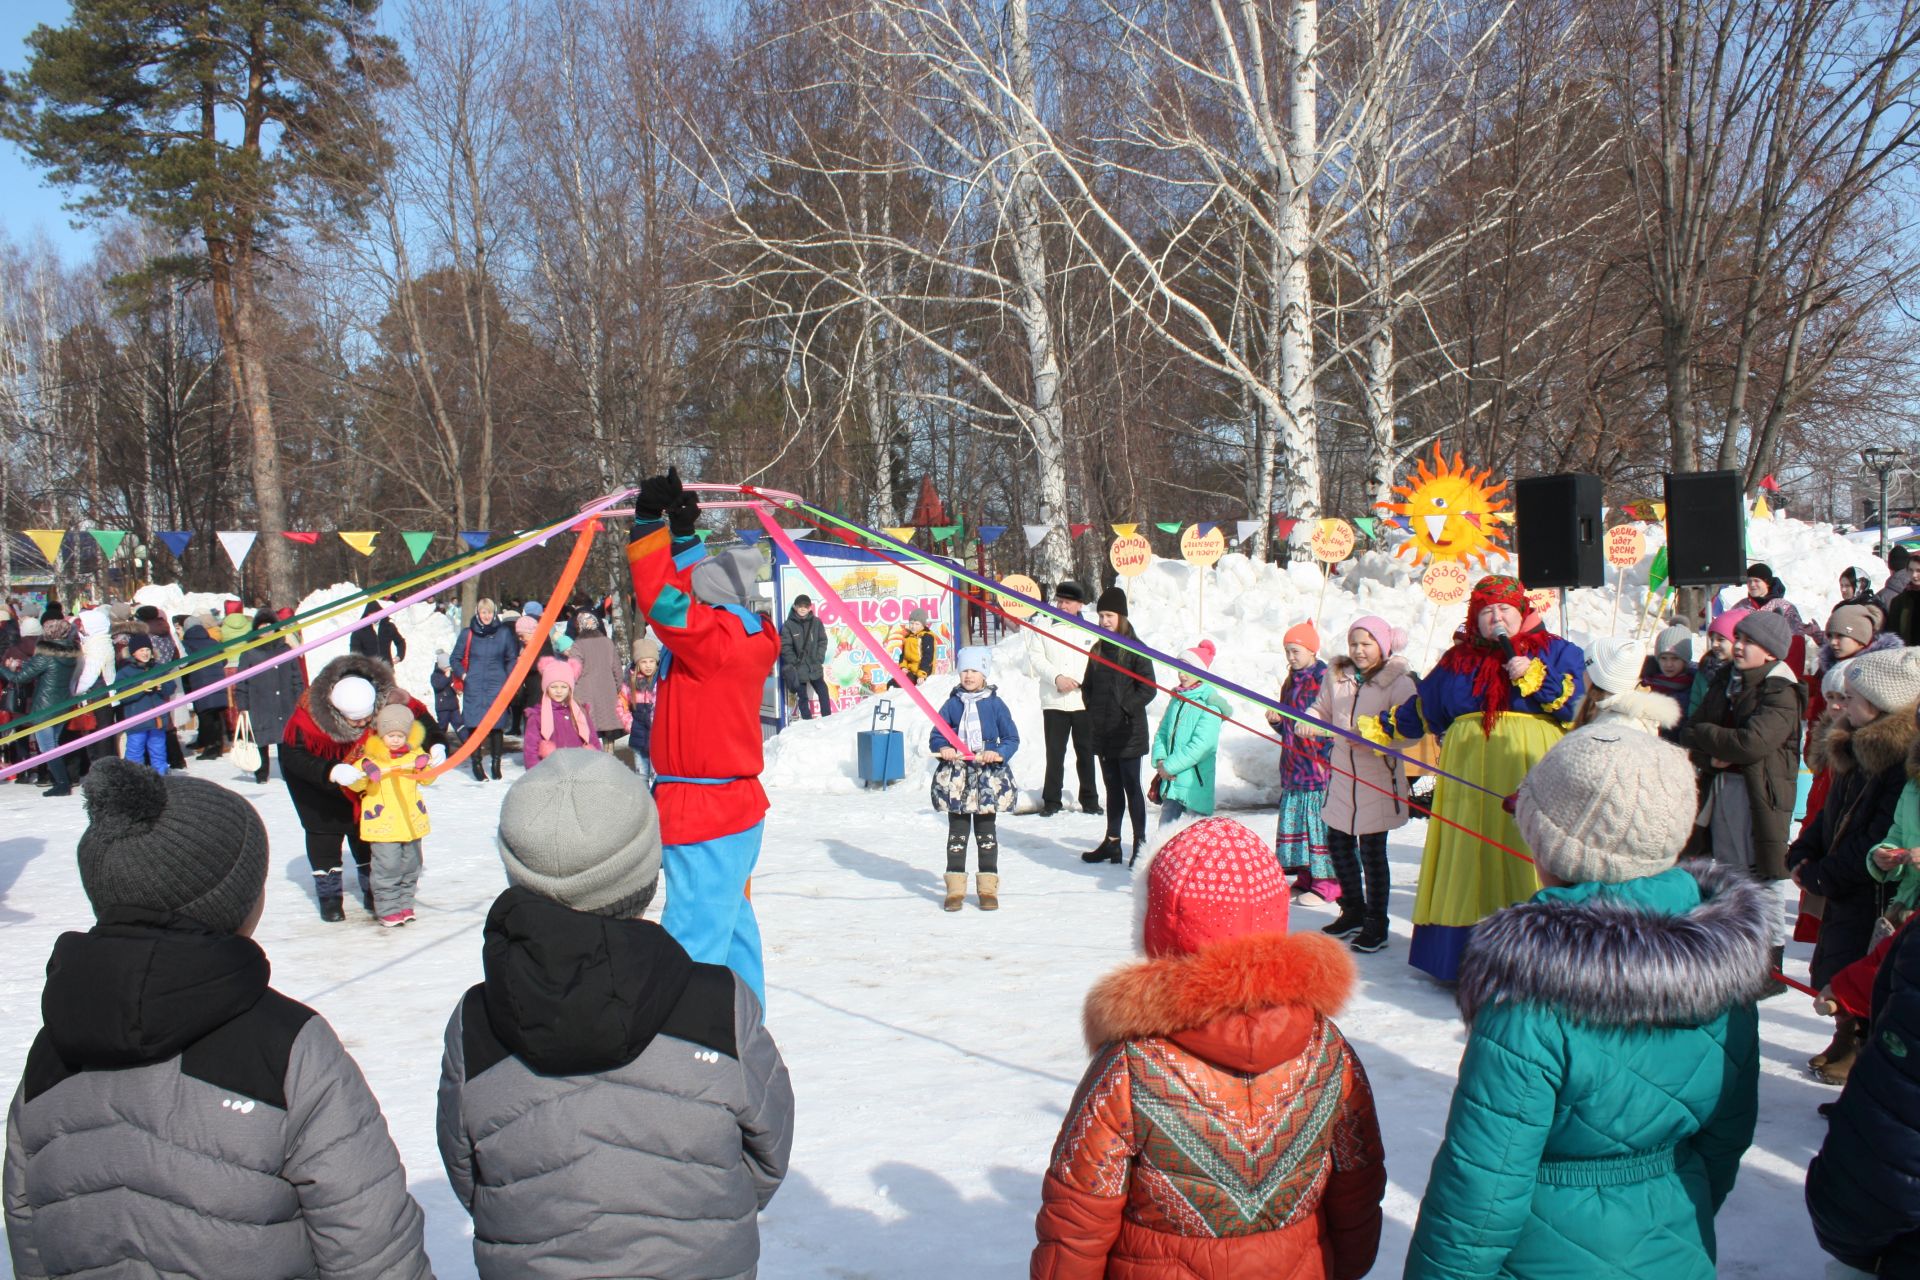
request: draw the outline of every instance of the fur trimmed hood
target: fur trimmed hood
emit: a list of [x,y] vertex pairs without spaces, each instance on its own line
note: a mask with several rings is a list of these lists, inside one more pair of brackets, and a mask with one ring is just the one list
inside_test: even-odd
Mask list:
[[1759,995],[1769,975],[1769,903],[1761,887],[1744,873],[1701,860],[1680,864],[1699,884],[1703,901],[1682,915],[1666,914],[1607,899],[1530,901],[1498,911],[1478,925],[1461,965],[1456,1001],[1469,1027],[1481,1007],[1505,1001],[1546,1004],[1577,1020],[1598,1026],[1698,1026]]
[[1357,971],[1345,945],[1319,933],[1250,935],[1211,945],[1195,953],[1142,960],[1123,967],[1100,979],[1088,994],[1083,1011],[1083,1028],[1090,1052],[1120,1040],[1145,1037],[1174,1038],[1238,1017],[1256,1018],[1276,1009],[1332,1017],[1350,997]]
[[1655,734],[1678,725],[1681,707],[1672,697],[1639,686],[1612,696],[1599,704],[1591,724],[1621,724]]
[[1817,773],[1830,767],[1831,762],[1828,737],[1836,723],[1844,724],[1845,716],[1842,710],[1835,708],[1823,712],[1807,731],[1805,753],[1806,765],[1811,772]]
[[1885,714],[1866,726],[1854,727],[1842,716],[1827,728],[1825,744],[1827,763],[1836,775],[1848,774],[1859,768],[1875,776],[1906,764],[1920,734],[1920,725],[1916,724],[1914,706]]
[[302,699],[314,724],[328,737],[339,743],[353,743],[361,739],[367,730],[350,727],[333,707],[330,697],[335,684],[346,677],[357,676],[370,682],[376,690],[376,708],[391,703],[408,701],[407,695],[398,689],[390,666],[385,661],[357,654],[349,654],[331,659],[313,679]]

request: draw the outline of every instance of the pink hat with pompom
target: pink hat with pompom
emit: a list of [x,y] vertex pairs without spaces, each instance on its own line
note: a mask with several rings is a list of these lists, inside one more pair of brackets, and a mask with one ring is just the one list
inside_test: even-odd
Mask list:
[[542,687],[555,683],[563,683],[571,688],[576,685],[583,667],[577,659],[549,656],[539,660],[537,667],[540,676]]
[[1216,648],[1212,640],[1202,639],[1182,652],[1180,656],[1182,661],[1210,670],[1216,654]]

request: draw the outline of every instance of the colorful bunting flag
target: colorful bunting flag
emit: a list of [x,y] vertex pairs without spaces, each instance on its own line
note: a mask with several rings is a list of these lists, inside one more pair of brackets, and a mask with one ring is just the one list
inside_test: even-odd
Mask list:
[[339,531],[338,535],[343,542],[363,556],[370,556],[374,548],[374,542],[377,536],[377,531]]
[[1753,519],[1765,519],[1770,517],[1771,511],[1764,494],[1756,497],[1752,511]]
[[1662,590],[1668,579],[1669,571],[1668,548],[1664,545],[1659,548],[1650,566],[1649,575],[1649,590],[1656,593]]
[[1042,524],[1025,524],[1023,529],[1030,548],[1037,547],[1046,537],[1050,529],[1050,525]]
[[738,539],[745,545],[751,546],[757,543],[763,535],[763,530],[755,528],[743,528],[737,531]]
[[24,531],[26,535],[36,546],[49,565],[56,564],[59,551],[66,535],[64,530],[50,529],[29,529]]
[[1244,541],[1258,531],[1260,522],[1253,520],[1241,520],[1235,522],[1236,532],[1234,541],[1238,543]]
[[1074,523],[1069,525],[1070,538],[1077,539],[1093,528],[1090,523]]
[[950,542],[961,533],[964,526],[961,522],[953,524],[930,526],[929,531],[930,537],[936,542]]
[[411,557],[412,563],[417,565],[432,542],[435,535],[429,531],[403,531],[401,535]]
[[1289,539],[1293,530],[1301,524],[1301,519],[1285,516],[1277,516],[1275,523],[1276,536],[1283,541]]
[[98,546],[104,558],[110,558],[114,556],[127,535],[126,531],[98,530],[88,530]]
[[1156,522],[1154,526],[1162,532],[1171,533],[1179,533],[1183,525],[1178,521],[1173,522]]
[[1352,518],[1352,523],[1370,540],[1374,538],[1379,522],[1379,518],[1362,516]]
[[1780,487],[1774,475],[1768,474],[1760,482],[1759,487],[1762,491],[1777,495],[1780,491]]
[[1201,537],[1205,537],[1211,534],[1211,532],[1219,526],[1219,522],[1201,522],[1198,526]]
[[301,531],[283,531],[283,536],[289,540],[302,545],[311,547],[317,544],[320,536],[319,532]]
[[477,551],[485,548],[491,539],[490,532],[482,530],[469,530],[460,532],[459,536],[471,549]]
[[845,529],[838,529],[834,531],[834,536],[849,546],[855,546],[858,540],[858,536],[854,531]]
[[216,531],[217,538],[229,557],[236,569],[241,568],[258,536],[256,531],[229,531]]
[[1135,535],[1139,527],[1137,523],[1117,523],[1112,526],[1113,531],[1117,537],[1131,537]]
[[1007,530],[1007,526],[999,526],[983,525],[978,528],[977,532],[982,545],[993,545]]
[[157,531],[155,536],[162,542],[176,559],[182,557],[193,537],[192,531]]
[[898,541],[910,543],[913,539],[917,530],[912,526],[903,526],[899,527],[885,527],[882,531]]

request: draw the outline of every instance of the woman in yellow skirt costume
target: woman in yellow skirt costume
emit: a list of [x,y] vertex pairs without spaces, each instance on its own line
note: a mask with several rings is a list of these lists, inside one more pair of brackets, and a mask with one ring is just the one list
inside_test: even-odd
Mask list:
[[1411,699],[1382,716],[1362,718],[1357,727],[1364,736],[1382,746],[1440,734],[1439,769],[1488,789],[1480,792],[1441,775],[1433,799],[1433,813],[1450,822],[1429,822],[1413,916],[1414,932],[1408,962],[1441,981],[1453,982],[1474,926],[1493,911],[1529,898],[1539,887],[1533,865],[1478,837],[1476,832],[1522,853],[1527,849],[1504,802],[1532,766],[1561,738],[1577,710],[1584,687],[1584,655],[1577,645],[1548,633],[1529,613],[1525,588],[1512,577],[1488,576],[1475,585],[1466,623]]

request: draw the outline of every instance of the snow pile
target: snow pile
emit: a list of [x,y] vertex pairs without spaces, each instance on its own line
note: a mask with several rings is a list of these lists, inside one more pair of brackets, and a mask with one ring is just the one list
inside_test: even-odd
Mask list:
[[187,614],[211,614],[216,621],[224,615],[226,602],[237,601],[239,597],[227,593],[185,592],[178,583],[155,584],[139,587],[134,593],[133,602],[136,606],[155,605],[169,618]]
[[[1147,647],[1175,655],[1204,636],[1216,644],[1215,673],[1250,690],[1276,697],[1287,672],[1282,636],[1294,624],[1319,616],[1323,657],[1343,653],[1350,623],[1367,613],[1380,615],[1408,633],[1407,655],[1418,672],[1429,669],[1464,619],[1464,605],[1435,606],[1420,589],[1421,571],[1388,550],[1365,551],[1326,580],[1318,563],[1265,564],[1234,553],[1206,571],[1179,561],[1159,560],[1127,584],[1131,622]],[[1767,562],[1786,583],[1789,599],[1808,622],[1823,623],[1838,600],[1840,571],[1853,566],[1882,581],[1886,572],[1867,548],[1825,525],[1775,517],[1750,522],[1751,558]],[[770,787],[840,794],[858,789],[855,733],[869,728],[876,700],[830,718],[791,725],[768,746],[765,784]],[[1564,620],[1556,604],[1545,620],[1551,629],[1585,647],[1606,636],[1632,634],[1646,607],[1651,565],[1664,539],[1660,526],[1650,526],[1647,553],[1638,565],[1608,571],[1608,587],[1569,591]],[[1044,738],[1034,654],[1048,641],[1023,631],[995,647],[992,680],[1013,714],[1023,742],[1012,763],[1024,810],[1037,806],[1044,773]],[[1277,803],[1279,746],[1259,735],[1227,726],[1221,740],[1217,794],[1222,808],[1256,808]],[[904,693],[887,694],[907,743],[908,786],[924,793],[932,770],[926,718]],[[1264,730],[1264,708],[1228,694],[1238,721]],[[937,709],[952,690],[953,680],[939,676],[923,689]],[[1661,624],[1662,597],[1640,631],[1649,642]],[[1148,710],[1154,728],[1172,701],[1163,694]],[[1498,556],[1488,571],[1514,573],[1513,560]],[[1729,605],[1745,594],[1743,584],[1721,593]],[[1162,670],[1159,682],[1171,686],[1175,673]],[[1077,789],[1069,773],[1067,798]]]
[[[423,602],[406,608],[391,616],[406,643],[406,657],[396,664],[396,678],[399,685],[431,708],[433,700],[430,680],[436,651],[452,651],[455,629],[450,617],[437,611],[431,602]],[[356,595],[361,589],[350,583],[338,583],[307,595],[295,606],[298,615],[323,608]],[[316,673],[331,659],[349,653],[349,637],[344,635],[310,650],[306,656],[307,670]],[[344,614],[304,628],[303,638],[333,633],[357,620],[364,611],[364,604],[358,604]],[[384,608],[392,600],[381,600],[377,602]]]

